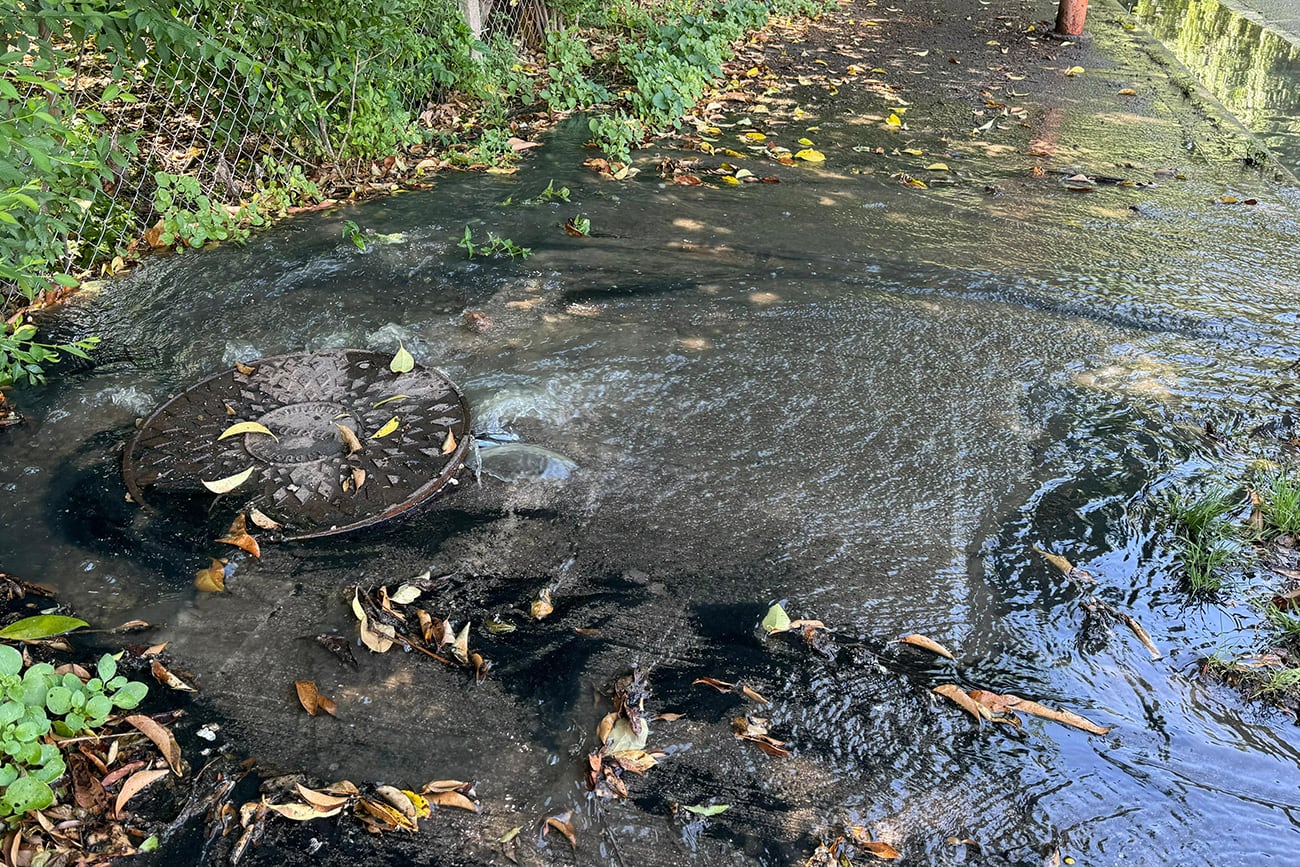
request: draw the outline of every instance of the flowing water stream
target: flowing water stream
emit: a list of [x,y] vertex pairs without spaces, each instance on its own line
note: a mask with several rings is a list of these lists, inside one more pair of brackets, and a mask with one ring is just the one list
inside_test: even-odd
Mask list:
[[[479,780],[483,840],[571,807],[579,811],[580,864],[787,864],[806,856],[829,821],[856,820],[925,862],[1036,864],[1058,849],[1086,864],[1286,863],[1294,858],[1300,795],[1293,723],[1197,677],[1197,660],[1234,640],[1232,612],[1187,602],[1143,500],[1149,489],[1214,457],[1201,432],[1206,419],[1290,423],[1296,378],[1296,196],[1223,159],[1199,157],[1184,181],[1079,195],[972,151],[964,182],[920,192],[853,168],[867,164],[857,124],[828,116],[817,135],[832,168],[780,169],[782,183],[717,188],[672,186],[646,167],[632,182],[607,182],[581,167],[582,125],[563,126],[513,177],[441,175],[437,189],[287,222],[240,247],[152,260],[74,314],[106,341],[97,366],[20,396],[31,423],[6,433],[0,460],[0,564],[14,575],[55,583],[80,614],[99,624],[146,618],[223,718],[223,733],[268,763],[317,775],[416,784],[439,776]],[[124,501],[117,452],[138,419],[169,394],[234,361],[321,346],[395,350],[398,341],[463,385],[475,412],[484,471],[418,517],[383,533],[267,549],[261,561],[241,559],[226,595],[197,594],[192,573],[216,552],[204,515],[145,512]],[[426,568],[455,577],[434,607],[458,622],[497,614],[519,626],[506,635],[475,628],[471,644],[496,664],[483,684],[396,650],[345,669],[306,636],[351,628],[343,587],[406,578]],[[633,664],[649,669],[655,709],[686,717],[654,724],[650,744],[670,754],[619,803],[589,802],[581,780],[602,705],[596,693]],[[952,680],[1070,708],[1115,730],[1102,737],[1031,719],[1022,733],[982,730],[929,690]],[[1157,662],[1128,634],[1086,631],[1078,597],[1031,548],[1035,543],[1065,554],[1098,575],[1104,597],[1134,613],[1166,654]],[[754,628],[772,600],[833,627],[842,653],[831,661],[796,639],[758,639]],[[731,737],[732,716],[764,715],[795,756],[776,760]],[[467,224],[534,249],[528,260],[469,258],[456,245]],[[340,719],[309,718],[294,706],[291,682],[310,677],[340,702]],[[773,701],[762,709],[690,682],[700,676],[746,681]],[[887,642],[920,631],[956,650],[959,666]],[[669,819],[669,803],[733,805],[706,824]],[[554,587],[555,614],[538,624],[517,616],[541,587]],[[526,204],[551,181],[572,191],[570,203]],[[568,238],[561,224],[579,212],[591,218],[592,238]],[[1260,199],[1252,208],[1211,204],[1226,188]],[[1129,154],[1158,168],[1162,132]],[[342,238],[345,218],[369,232],[364,252]],[[481,334],[461,324],[467,309],[491,318]],[[979,840],[983,851],[944,844],[949,836]],[[1076,138],[1103,135],[1076,117]]]

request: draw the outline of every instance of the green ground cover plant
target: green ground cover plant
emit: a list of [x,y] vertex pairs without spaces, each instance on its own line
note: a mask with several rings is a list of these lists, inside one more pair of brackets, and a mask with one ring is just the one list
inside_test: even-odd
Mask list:
[[93,676],[84,681],[73,672],[58,674],[52,664],[42,662],[24,666],[23,654],[9,645],[0,645],[0,792],[0,819],[11,821],[51,805],[56,797],[56,783],[65,775],[66,764],[62,748],[48,736],[52,734],[67,738],[95,733],[116,710],[134,709],[147,694],[147,686],[117,673],[117,665],[111,655],[101,656]]

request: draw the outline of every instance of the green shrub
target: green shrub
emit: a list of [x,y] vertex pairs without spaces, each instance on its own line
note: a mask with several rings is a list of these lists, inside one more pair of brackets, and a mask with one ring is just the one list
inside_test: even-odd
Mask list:
[[52,664],[37,663],[23,669],[23,655],[9,645],[0,645],[0,791],[0,817],[11,820],[51,805],[57,796],[53,786],[67,768],[59,747],[46,739],[51,732],[65,738],[96,731],[115,709],[134,709],[147,693],[147,686],[118,674],[115,660],[107,653],[99,660],[95,676],[84,682],[74,673],[57,675]]
[[0,321],[0,387],[23,383],[36,384],[45,382],[45,366],[60,361],[63,352],[82,358],[89,358],[88,353],[100,342],[98,337],[88,338],[68,344],[48,344],[36,342],[37,328],[30,323],[17,320],[7,324]]

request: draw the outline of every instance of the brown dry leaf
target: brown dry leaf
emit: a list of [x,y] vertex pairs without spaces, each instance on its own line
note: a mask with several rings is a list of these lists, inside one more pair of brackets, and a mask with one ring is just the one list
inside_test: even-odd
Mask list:
[[951,660],[955,659],[952,653],[945,647],[941,644],[921,634],[914,633],[902,637],[897,641],[921,648]]
[[686,714],[674,712],[664,713],[658,714],[654,719],[658,721],[675,721],[684,718]]
[[726,693],[734,690],[735,684],[726,682],[712,677],[703,677],[692,681],[692,685],[701,684],[715,688],[720,692]]
[[235,367],[239,373],[245,376],[252,376],[255,372],[257,368],[241,362],[236,362]]
[[784,747],[784,742],[775,739],[765,735],[761,736],[736,735],[740,739],[754,743],[763,752],[768,755],[779,758],[790,758],[791,752]]
[[1052,553],[1040,547],[1035,546],[1035,550],[1064,575],[1069,575],[1075,568],[1073,564],[1065,557]]
[[476,683],[480,683],[485,679],[490,668],[490,663],[482,657],[478,652],[469,654],[468,665],[474,670]]
[[572,815],[572,811],[567,811],[564,813],[556,816],[548,817],[543,828],[544,836],[550,828],[554,828],[562,834],[568,841],[572,848],[576,850],[576,831],[571,820]]
[[[75,802],[80,807],[95,815],[107,814],[109,805],[107,793],[99,778],[100,771],[93,765],[91,756],[69,751],[66,763],[70,778]],[[103,767],[97,758],[92,760]]]
[[120,817],[123,808],[131,798],[154,783],[168,775],[169,771],[165,769],[157,769],[155,770],[141,770],[134,774],[125,781],[115,800],[114,814]]
[[154,720],[146,716],[137,714],[125,718],[126,722],[144,734],[155,744],[173,772],[179,776],[183,776],[183,763],[181,751],[175,739],[169,730]]
[[655,756],[643,750],[622,750],[610,753],[610,758],[616,760],[623,769],[641,775],[647,770],[658,763]]
[[1146,647],[1154,660],[1162,659],[1162,655],[1149,634],[1136,619],[1126,613],[1121,613],[1120,617],[1144,646]]
[[446,779],[448,780],[436,780],[425,784],[422,788],[422,793],[426,795],[444,792],[463,790],[467,788],[469,784],[464,781]]
[[434,618],[426,611],[422,609],[417,609],[416,614],[422,640],[427,643],[431,641],[435,633]]
[[319,708],[319,694],[316,684],[310,680],[297,680],[294,684],[299,702],[310,716],[316,716]]
[[365,482],[367,477],[367,471],[358,467],[353,467],[351,471],[351,478],[353,490],[359,490]]
[[332,698],[322,695],[318,695],[317,702],[318,708],[333,717],[337,717],[337,704]]
[[551,614],[554,610],[551,594],[548,589],[542,589],[536,598],[530,603],[530,616],[535,620],[541,620]]
[[1104,735],[1110,732],[1113,728],[1100,726],[1079,715],[1067,710],[1060,710],[1049,708],[1036,702],[1021,698],[1013,694],[1006,694],[1000,697],[1005,701],[1008,708],[1028,714],[1054,720],[1096,735]]
[[195,585],[200,591],[209,592],[223,592],[225,588],[224,583],[225,575],[224,564],[222,560],[213,558],[210,567],[196,571]]
[[901,853],[889,844],[878,840],[874,840],[868,829],[862,826],[851,826],[848,830],[855,846],[882,860],[893,860],[901,857]]
[[269,530],[281,530],[283,525],[268,516],[255,507],[250,507],[248,516],[258,528]]
[[309,804],[319,810],[330,810],[345,805],[350,798],[349,794],[338,795],[322,792],[308,788],[300,784],[296,784],[296,788],[301,798]]
[[465,795],[455,790],[430,792],[427,796],[429,802],[438,806],[456,808],[473,812],[478,812],[478,806]]
[[294,821],[308,821],[335,816],[340,813],[343,808],[341,804],[328,809],[320,809],[309,804],[300,803],[272,804],[263,800],[262,804],[269,810]]
[[933,689],[934,692],[950,700],[971,714],[982,726],[983,716],[976,701],[958,686],[954,684],[943,684]]
[[349,454],[354,454],[363,450],[363,447],[356,434],[352,429],[344,425],[336,423],[336,427],[344,444],[348,449]]
[[746,698],[759,704],[765,705],[771,703],[768,699],[748,686],[742,685],[741,688],[742,693]]
[[148,630],[152,628],[152,624],[140,619],[134,619],[125,622],[114,628],[111,632],[120,633],[128,633]]
[[453,432],[449,429],[440,451],[442,455],[450,454],[456,450],[457,446],[457,442]]
[[164,666],[156,657],[151,662],[151,673],[157,681],[172,690],[188,692],[197,692],[197,689],[178,677]]
[[1119,91],[1119,95],[1124,96],[1137,96],[1137,91],[1132,88],[1124,88]]
[[215,540],[220,543],[229,544],[244,550],[252,556],[260,559],[260,547],[256,539],[247,533],[246,524],[246,515],[240,512],[232,523],[226,536]]

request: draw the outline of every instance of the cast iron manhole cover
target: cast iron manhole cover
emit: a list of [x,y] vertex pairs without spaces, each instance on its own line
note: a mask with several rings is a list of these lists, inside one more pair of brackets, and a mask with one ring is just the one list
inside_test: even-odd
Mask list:
[[[390,371],[388,355],[358,350],[331,350],[266,358],[210,377],[168,401],[146,420],[126,451],[123,469],[125,484],[136,501],[144,504],[148,491],[213,495],[249,474],[225,494],[249,508],[254,507],[284,526],[284,538],[299,539],[336,534],[377,524],[423,503],[445,486],[462,464],[469,442],[469,408],[455,385],[441,373],[420,367],[401,375]],[[239,424],[248,432],[226,433]]]

